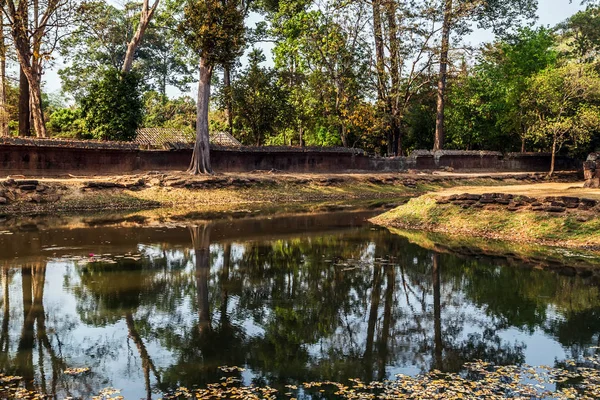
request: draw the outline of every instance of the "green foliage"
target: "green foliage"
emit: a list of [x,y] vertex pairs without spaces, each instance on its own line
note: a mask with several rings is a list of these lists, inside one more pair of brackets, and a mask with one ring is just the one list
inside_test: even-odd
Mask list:
[[268,136],[276,135],[279,128],[283,129],[287,124],[290,113],[290,108],[287,100],[288,94],[278,83],[278,75],[273,69],[261,67],[260,63],[265,60],[262,51],[254,50],[250,55],[250,64],[232,84],[232,96],[235,113],[235,125],[237,133],[243,143],[259,146],[263,144]]
[[[122,9],[102,1],[83,2],[78,9],[79,23],[74,32],[63,39],[61,43],[61,56],[70,63],[59,71],[63,92],[71,94],[77,100],[84,96],[92,82],[100,79],[104,70],[110,67],[120,71],[126,53],[127,43],[139,20],[139,2],[126,2]],[[196,63],[182,39],[171,27],[177,24],[176,4],[167,1],[164,7],[158,8],[135,55],[134,70],[138,72],[143,79],[145,89],[156,90],[166,96],[166,85],[171,85],[183,91],[188,90],[192,77],[189,66]]]
[[88,94],[81,101],[81,112],[85,121],[86,135],[95,139],[129,141],[135,138],[137,129],[142,121],[143,113],[143,104],[140,93],[140,76],[134,72],[123,74],[113,69],[105,71],[102,78],[91,83]]
[[555,38],[547,29],[541,28],[534,30],[526,28],[502,41],[486,46],[477,64],[469,71],[467,66],[463,67],[463,72],[450,82],[448,94],[447,127],[449,148],[464,149],[493,149],[507,151],[519,150],[527,137],[527,126],[525,113],[521,104],[528,88],[528,79],[540,71],[557,63],[558,53],[554,50]]
[[207,65],[230,65],[243,53],[244,39],[244,16],[236,1],[204,0],[188,0],[184,12],[184,17],[178,27],[178,31],[185,39],[185,43],[193,50],[205,58]]
[[558,68],[549,68],[532,77],[529,83],[530,87],[523,104],[526,108],[529,121],[529,134],[537,141],[551,146],[553,152],[559,150],[565,143],[574,148],[589,143],[593,134],[597,133],[600,125],[600,76],[590,64],[567,64]]
[[145,127],[182,128],[181,129],[193,130],[195,125],[196,113],[196,104],[192,98],[184,96],[174,99],[169,99],[154,91],[150,91],[143,94],[144,110],[144,116],[142,124]]
[[54,111],[50,116],[48,120],[47,127],[50,134],[57,137],[80,138],[84,136],[85,130],[85,122],[82,118],[81,108],[61,108]]

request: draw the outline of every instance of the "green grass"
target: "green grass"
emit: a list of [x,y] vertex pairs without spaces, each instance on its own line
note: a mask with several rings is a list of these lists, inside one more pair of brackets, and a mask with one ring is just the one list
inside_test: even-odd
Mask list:
[[412,199],[406,204],[373,219],[375,223],[385,226],[418,229],[430,231],[512,241],[522,243],[526,242],[575,247],[593,247],[600,248],[600,218],[594,214],[587,213],[589,220],[583,222],[578,220],[576,215],[571,213],[557,214],[544,213],[525,210],[514,212],[509,211],[504,208],[464,209],[458,206],[450,204],[437,204],[433,195],[425,195],[420,197]]

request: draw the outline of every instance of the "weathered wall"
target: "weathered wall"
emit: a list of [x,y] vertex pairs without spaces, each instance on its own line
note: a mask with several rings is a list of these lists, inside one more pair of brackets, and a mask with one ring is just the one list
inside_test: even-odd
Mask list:
[[[391,172],[412,169],[430,169],[449,168],[466,171],[548,171],[550,166],[550,158],[549,154],[511,153],[505,155],[494,152],[473,152],[445,151],[432,153],[428,151],[415,151],[408,157],[383,158],[371,157],[345,149],[259,148],[261,149],[243,148],[238,149],[214,148],[211,152],[211,159],[214,170],[220,172],[236,172],[260,170],[275,170],[299,172],[339,172],[352,170],[385,171]],[[0,144],[0,173],[34,175],[42,172],[46,174],[105,174],[149,170],[183,170],[187,168],[191,155],[191,150],[142,150],[124,147],[100,148],[72,147],[37,145]],[[577,165],[574,161],[564,157],[557,157],[557,170],[576,169]]]
[[[9,173],[32,174],[43,172],[52,174],[71,173],[122,173],[140,170],[183,170],[188,167],[192,154],[191,150],[164,151],[160,150],[98,149],[30,146],[0,145],[0,171]],[[273,152],[259,151],[212,149],[211,160],[215,171],[228,172],[262,170],[281,170],[301,172],[335,172],[370,168],[368,156],[348,152],[324,151],[279,151]]]
[[[382,158],[370,157],[368,169],[373,170],[391,171],[405,169],[414,169],[421,170],[447,168],[464,171],[520,171],[537,172],[550,171],[551,155],[547,153],[510,153],[504,154],[499,152],[483,151],[439,151],[435,152],[423,150],[416,150],[408,157]],[[575,170],[579,168],[579,162],[568,157],[556,156],[556,170]]]

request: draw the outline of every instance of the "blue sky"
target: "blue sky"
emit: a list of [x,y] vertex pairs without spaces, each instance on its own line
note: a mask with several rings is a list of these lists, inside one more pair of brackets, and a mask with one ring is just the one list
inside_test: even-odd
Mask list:
[[[580,0],[573,0],[572,4],[569,0],[539,0],[538,15],[538,25],[553,26],[567,18],[583,8],[580,4]],[[60,92],[60,80],[56,72],[62,65],[59,59],[53,68],[46,71],[44,78],[45,90],[49,92],[56,93]],[[489,41],[493,39],[492,35],[486,32],[477,31],[473,33],[467,40],[472,44],[477,44],[482,42]],[[191,95],[195,97],[195,89],[193,89]]]

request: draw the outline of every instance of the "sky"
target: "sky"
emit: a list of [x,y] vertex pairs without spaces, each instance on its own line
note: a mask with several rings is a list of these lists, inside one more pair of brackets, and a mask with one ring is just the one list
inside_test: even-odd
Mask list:
[[[537,25],[549,26],[553,26],[563,21],[585,7],[580,5],[581,0],[574,0],[571,2],[568,0],[539,0]],[[59,59],[52,68],[47,69],[43,77],[44,87],[47,92],[58,94],[60,93],[60,80],[56,72],[63,66]],[[468,42],[474,45],[493,40],[493,36],[489,32],[481,31],[476,31],[467,38]],[[195,93],[190,93],[190,95],[195,96]],[[65,99],[66,103],[69,100]]]

